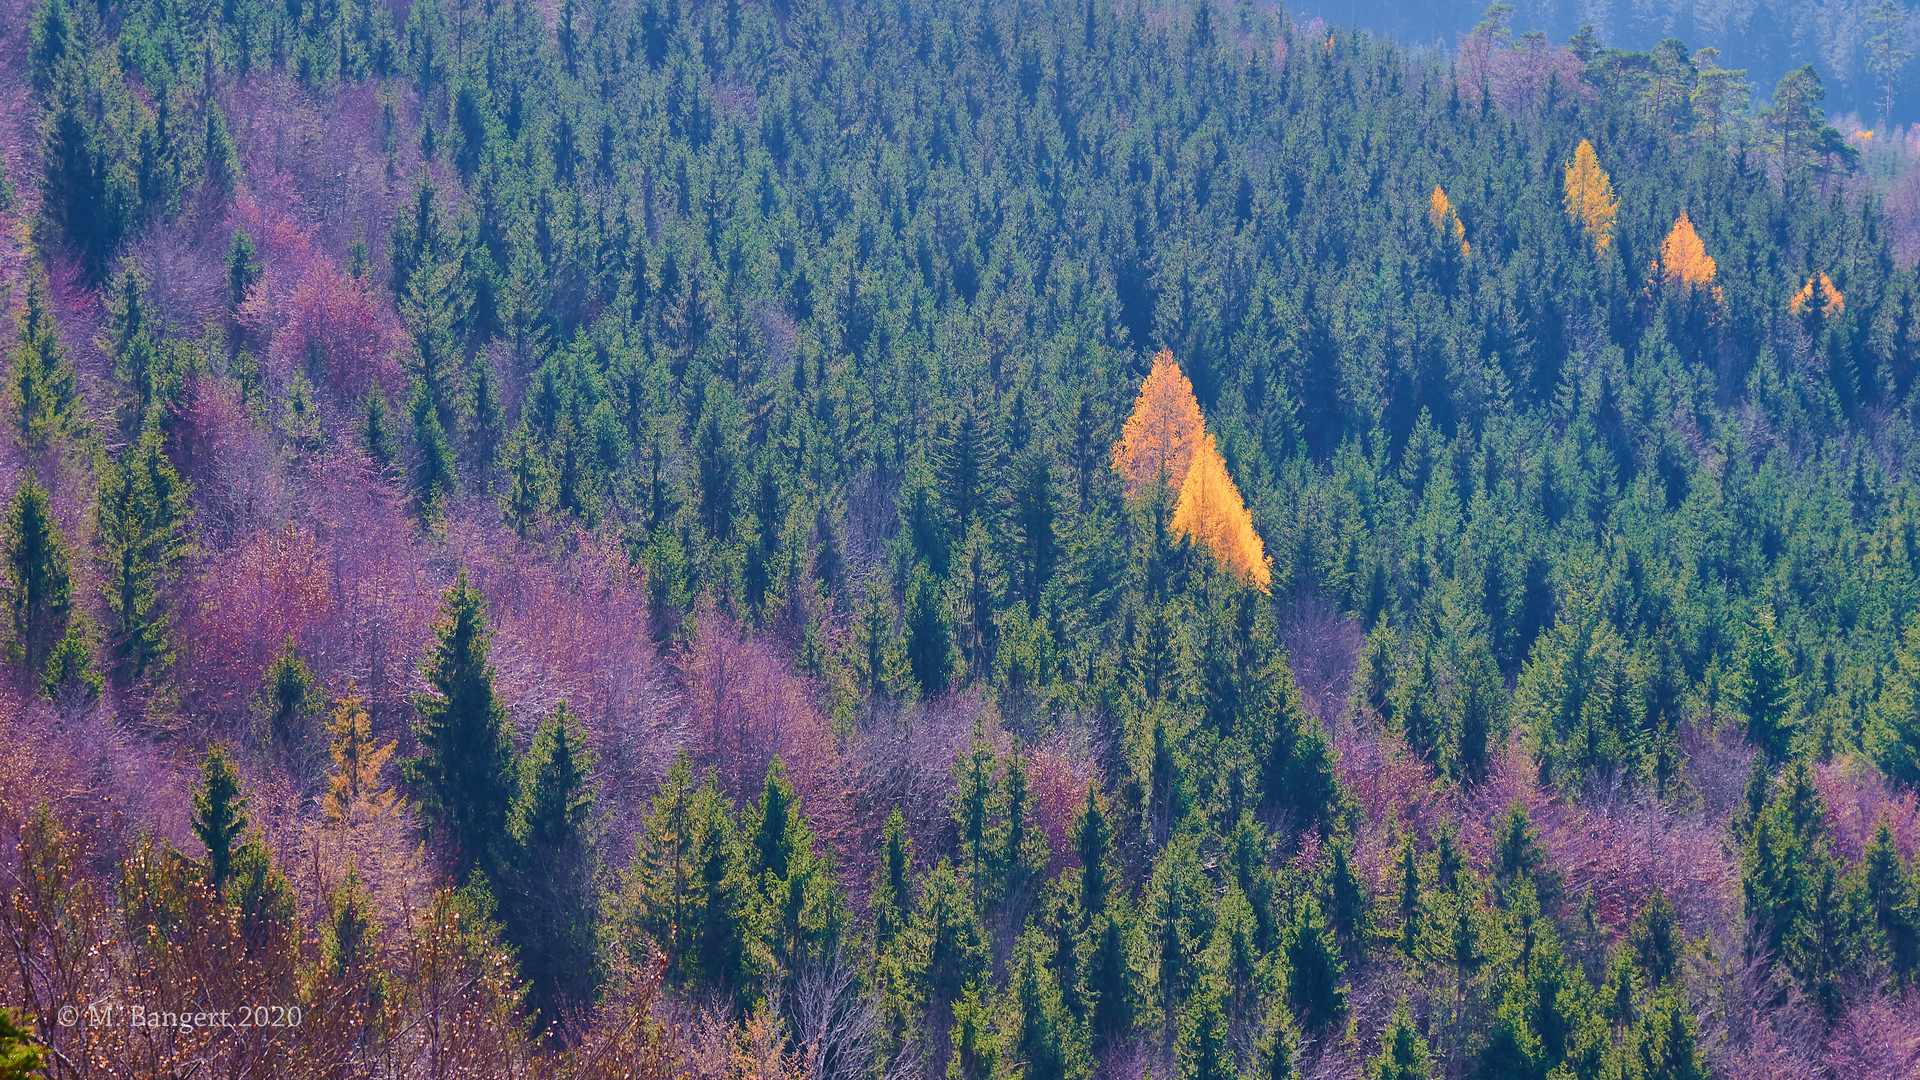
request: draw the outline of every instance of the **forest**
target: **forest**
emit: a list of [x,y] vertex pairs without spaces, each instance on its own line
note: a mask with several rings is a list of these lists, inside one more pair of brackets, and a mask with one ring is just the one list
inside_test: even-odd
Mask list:
[[[1512,32],[1504,4],[1442,51],[1245,0],[0,0],[0,501],[0,1077],[535,1077],[658,1080],[1909,1080],[1920,1059],[1920,136],[1831,114],[1812,64],[1758,87],[1705,40],[1632,50],[1585,26],[1564,43]],[[1890,20],[1882,56],[1897,74],[1913,46]]]

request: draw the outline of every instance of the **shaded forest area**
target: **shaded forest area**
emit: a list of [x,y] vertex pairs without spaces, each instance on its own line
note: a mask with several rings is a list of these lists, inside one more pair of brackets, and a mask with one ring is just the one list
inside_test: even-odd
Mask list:
[[[1817,71],[1790,71],[1757,113],[1710,49],[1626,52],[1585,34],[1565,48],[1483,32],[1441,57],[1253,4],[416,0],[402,10],[364,0],[0,0],[0,264],[13,317],[0,452],[7,652],[0,701],[0,1076],[637,1076],[710,1080],[1199,1080],[1909,1076],[1920,1060],[1920,619],[1918,214],[1884,193],[1863,136],[1828,125]],[[111,1011],[173,1007],[300,1009],[300,1022],[253,1029],[126,1025]]]

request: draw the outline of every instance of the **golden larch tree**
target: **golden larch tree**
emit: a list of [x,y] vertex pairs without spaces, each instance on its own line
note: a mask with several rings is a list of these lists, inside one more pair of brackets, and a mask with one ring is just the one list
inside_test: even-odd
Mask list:
[[1157,355],[1114,450],[1114,467],[1124,478],[1127,497],[1137,497],[1148,485],[1163,477],[1170,490],[1179,491],[1186,477],[1191,461],[1204,435],[1204,421],[1191,384],[1167,349]]
[[1460,252],[1463,258],[1470,254],[1470,245],[1466,239],[1464,226],[1441,186],[1436,184],[1429,201],[1429,218],[1433,225],[1444,232],[1448,232],[1459,245]]
[[1264,552],[1264,545],[1254,528],[1250,514],[1219,453],[1212,434],[1206,434],[1182,483],[1171,530],[1209,548],[1218,561],[1264,592],[1271,588],[1271,564]]
[[1609,176],[1601,167],[1590,141],[1583,139],[1578,146],[1573,160],[1566,169],[1564,181],[1564,203],[1566,213],[1585,230],[1598,251],[1605,252],[1609,248],[1613,235],[1618,204]]
[[1808,279],[1790,301],[1790,312],[1797,317],[1803,316],[1810,310],[1817,310],[1824,319],[1834,317],[1844,312],[1845,308],[1844,296],[1832,282],[1826,273],[1822,272]]
[[1668,281],[1694,286],[1711,285],[1717,271],[1716,261],[1708,255],[1687,213],[1684,209],[1660,248],[1660,274]]

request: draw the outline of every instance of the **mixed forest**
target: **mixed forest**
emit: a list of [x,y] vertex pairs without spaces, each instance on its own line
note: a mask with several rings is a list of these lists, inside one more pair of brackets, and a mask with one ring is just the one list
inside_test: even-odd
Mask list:
[[1650,1080],[1909,1077],[1920,1067],[1920,186],[1920,144],[1829,120],[1814,67],[1789,71],[1761,106],[1708,40],[1633,52],[1586,28],[1564,44],[1509,34],[1502,6],[1444,53],[1253,3],[1042,0],[0,0],[0,304],[8,311],[0,415],[0,1077],[639,1077],[648,1080]]

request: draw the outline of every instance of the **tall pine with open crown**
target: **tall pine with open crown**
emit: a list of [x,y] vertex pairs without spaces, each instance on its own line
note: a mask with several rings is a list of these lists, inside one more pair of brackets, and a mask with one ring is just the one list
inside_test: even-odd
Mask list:
[[424,816],[443,846],[453,880],[460,881],[476,869],[492,874],[497,870],[516,788],[513,752],[505,712],[495,697],[486,601],[462,571],[443,597],[441,617],[434,627],[435,638],[421,669],[430,689],[413,699],[420,718],[416,733],[423,751],[406,763],[406,772]]

